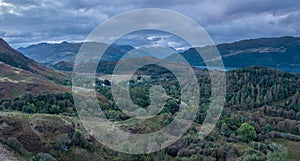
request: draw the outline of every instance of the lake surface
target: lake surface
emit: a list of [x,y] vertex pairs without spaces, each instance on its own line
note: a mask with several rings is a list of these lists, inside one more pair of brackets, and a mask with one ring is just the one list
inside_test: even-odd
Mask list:
[[[295,73],[300,74],[300,66],[290,67],[279,67],[275,66],[273,67],[269,67],[267,68],[272,68],[286,72],[293,73]],[[228,71],[233,70],[238,68],[242,68],[240,67],[225,67],[225,71]],[[218,67],[210,67],[211,70],[224,70]],[[195,66],[196,68],[203,69],[209,69],[205,66]]]

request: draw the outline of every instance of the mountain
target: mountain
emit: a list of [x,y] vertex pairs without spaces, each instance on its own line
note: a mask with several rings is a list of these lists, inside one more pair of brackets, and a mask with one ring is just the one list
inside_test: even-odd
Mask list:
[[[40,63],[45,64],[50,66],[60,62],[64,62],[73,63],[75,60],[76,56],[79,51],[81,46],[84,43],[77,43],[61,42],[63,43],[54,44],[42,43],[26,47],[22,47],[18,49],[19,51],[23,53],[27,56],[39,62]],[[126,45],[114,45],[114,44],[109,47],[108,48],[106,52],[102,58],[101,61],[107,61],[118,60],[125,54],[131,50],[134,49],[132,46]],[[96,46],[107,47],[107,45],[103,43],[89,42],[85,44],[90,46],[92,52],[98,52],[95,48]]]
[[[264,38],[245,40],[240,41],[232,43],[227,43],[216,45],[222,57],[224,65],[227,67],[241,67],[257,65],[262,66],[282,67],[291,66],[300,66],[300,38],[296,37],[292,37],[286,36],[287,37],[269,38]],[[196,48],[190,48],[190,49],[180,54],[191,64],[197,66],[205,66],[205,63],[196,51]],[[202,51],[208,50],[212,46],[207,46],[203,47],[198,47],[199,50]],[[167,59],[175,59],[176,57],[174,54]]]
[[64,92],[69,90],[69,89],[59,84],[60,83],[67,80],[67,76],[64,74],[45,67],[31,59],[26,57],[22,54],[8,45],[4,40],[0,38],[0,85],[1,83],[0,90],[0,97],[8,97],[17,96],[23,94],[27,92],[37,93],[41,93]]
[[[257,65],[260,66],[283,67],[289,67],[300,66],[300,38],[287,36],[285,37],[267,38],[263,38],[244,40],[232,43],[225,43],[216,45],[222,57],[224,65],[227,67],[240,67],[253,66]],[[17,49],[27,56],[35,60],[52,68],[62,70],[70,70],[82,43],[73,43],[64,42],[57,44],[52,44],[42,43]],[[134,49],[132,46],[126,45],[111,45],[105,53],[101,60],[103,62],[113,61],[121,59],[124,55]],[[179,54],[181,54],[190,64],[197,66],[205,66],[205,63],[196,51],[197,48],[191,48]],[[165,52],[157,52],[161,49],[149,50],[148,49],[144,52],[140,52],[139,55],[144,55],[149,56],[153,54],[161,56],[166,60],[174,61],[178,60],[178,54],[174,52],[172,53],[168,52],[164,57]],[[107,46],[102,43],[89,42],[88,45],[91,45],[91,50],[97,52],[93,47],[94,46],[99,45],[105,47]],[[202,52],[209,50],[212,46],[206,46],[204,47],[196,47]],[[134,52],[130,54],[134,56]]]

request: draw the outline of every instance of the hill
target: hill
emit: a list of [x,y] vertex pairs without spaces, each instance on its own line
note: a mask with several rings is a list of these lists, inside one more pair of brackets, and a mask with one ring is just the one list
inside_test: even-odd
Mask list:
[[33,60],[26,57],[11,47],[2,39],[0,39],[0,65],[1,69],[0,74],[0,85],[1,83],[0,92],[0,97],[10,97],[17,96],[23,94],[27,92],[38,93],[64,92],[70,90],[65,87],[59,84],[68,79],[66,75],[64,74],[45,67],[39,64]]

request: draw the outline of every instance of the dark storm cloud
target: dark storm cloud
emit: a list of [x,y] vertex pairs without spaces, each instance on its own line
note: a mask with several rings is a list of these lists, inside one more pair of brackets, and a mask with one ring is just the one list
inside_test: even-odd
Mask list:
[[[95,27],[111,17],[120,13],[134,9],[154,7],[168,9],[177,11],[190,17],[196,21],[206,29],[216,43],[228,41],[233,41],[241,39],[261,37],[290,35],[295,36],[300,36],[299,26],[300,16],[300,2],[295,0],[278,1],[270,0],[246,0],[242,1],[238,0],[219,0],[215,1],[205,0],[166,0],[162,1],[150,0],[75,0],[66,0],[62,1],[58,0],[0,0],[0,36],[5,38],[8,42],[17,47],[39,42],[56,41],[82,41]],[[153,37],[151,43],[164,43],[169,41],[161,37]],[[142,41],[148,42],[148,35]],[[177,25],[181,25],[179,21]]]
[[[73,10],[66,10],[62,8],[62,4],[55,2],[35,3],[31,3],[35,5],[32,5],[29,3],[19,5],[19,3],[14,4],[6,2],[4,2],[4,6],[2,3],[2,8],[6,8],[8,11],[4,14],[0,12],[1,30],[7,31],[4,38],[14,45],[19,46],[25,44],[38,42],[43,41],[57,41],[68,40],[72,41],[81,40],[98,24],[104,20],[108,17],[105,15],[98,14],[98,19],[93,20],[91,16],[79,13]],[[1,8],[1,2],[0,5]]]

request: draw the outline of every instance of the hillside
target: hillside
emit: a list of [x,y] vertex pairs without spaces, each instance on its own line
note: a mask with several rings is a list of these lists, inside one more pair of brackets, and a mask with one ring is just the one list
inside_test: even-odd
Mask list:
[[[226,104],[222,115],[212,133],[203,140],[199,140],[197,131],[201,128],[208,107],[210,92],[210,79],[204,74],[198,75],[201,92],[200,109],[191,128],[182,138],[167,148],[157,153],[141,155],[131,155],[115,152],[100,144],[84,130],[77,117],[69,117],[64,115],[74,116],[76,112],[72,103],[71,94],[41,95],[34,97],[27,95],[12,100],[4,99],[0,100],[0,109],[7,112],[2,112],[0,116],[1,132],[0,141],[4,148],[22,158],[35,156],[42,152],[50,154],[58,160],[143,160],[196,160],[250,160],[262,160],[281,158],[287,158],[287,160],[296,161],[300,159],[299,153],[300,131],[300,80],[300,76],[262,67],[248,67],[227,72],[227,89]],[[179,106],[176,100],[180,87],[176,86],[176,81],[166,72],[150,65],[140,78],[133,78],[130,85],[133,100],[137,105],[149,104],[147,92],[152,84],[161,84],[170,97],[160,113],[155,117],[148,119],[141,119],[131,118],[119,110],[110,94],[110,85],[103,85],[104,80],[96,79],[96,91],[106,96],[110,100],[100,104],[107,118],[114,122],[124,130],[134,133],[147,133],[159,130],[171,121]],[[7,142],[8,138],[16,138],[20,143],[21,147],[19,151],[11,148]],[[243,126],[247,127],[250,132],[240,132]],[[32,114],[25,114],[13,111],[21,111]],[[41,114],[41,113],[60,114],[56,115]],[[164,77],[155,77],[163,73]],[[152,69],[159,70],[151,73]],[[91,110],[87,105],[87,111]],[[119,146],[128,146],[123,144]]]
[[29,71],[30,72],[34,74],[36,74],[50,80],[52,80],[56,82],[60,82],[65,80],[66,79],[66,75],[64,75],[64,74],[45,67],[32,59],[28,58],[18,51],[9,46],[3,39],[0,39],[0,61],[14,67]]
[[[241,67],[257,65],[262,66],[282,67],[291,66],[300,66],[300,38],[296,37],[279,37],[277,38],[264,38],[245,40],[240,41],[232,43],[228,43],[220,44],[216,46],[221,54],[225,67]],[[195,48],[190,48],[190,49],[180,54],[184,57],[193,65],[200,66],[204,66],[205,64],[202,59],[196,51]],[[201,52],[209,49],[211,47],[207,46],[206,47],[198,48]]]
[[64,92],[69,91],[69,89],[59,84],[68,79],[66,75],[64,74],[45,67],[39,64],[33,60],[24,56],[19,52],[12,48],[2,39],[0,39],[0,68],[1,66],[0,75],[0,85],[1,83],[0,92],[0,97],[12,97],[21,95],[27,92],[38,93],[43,93]]

